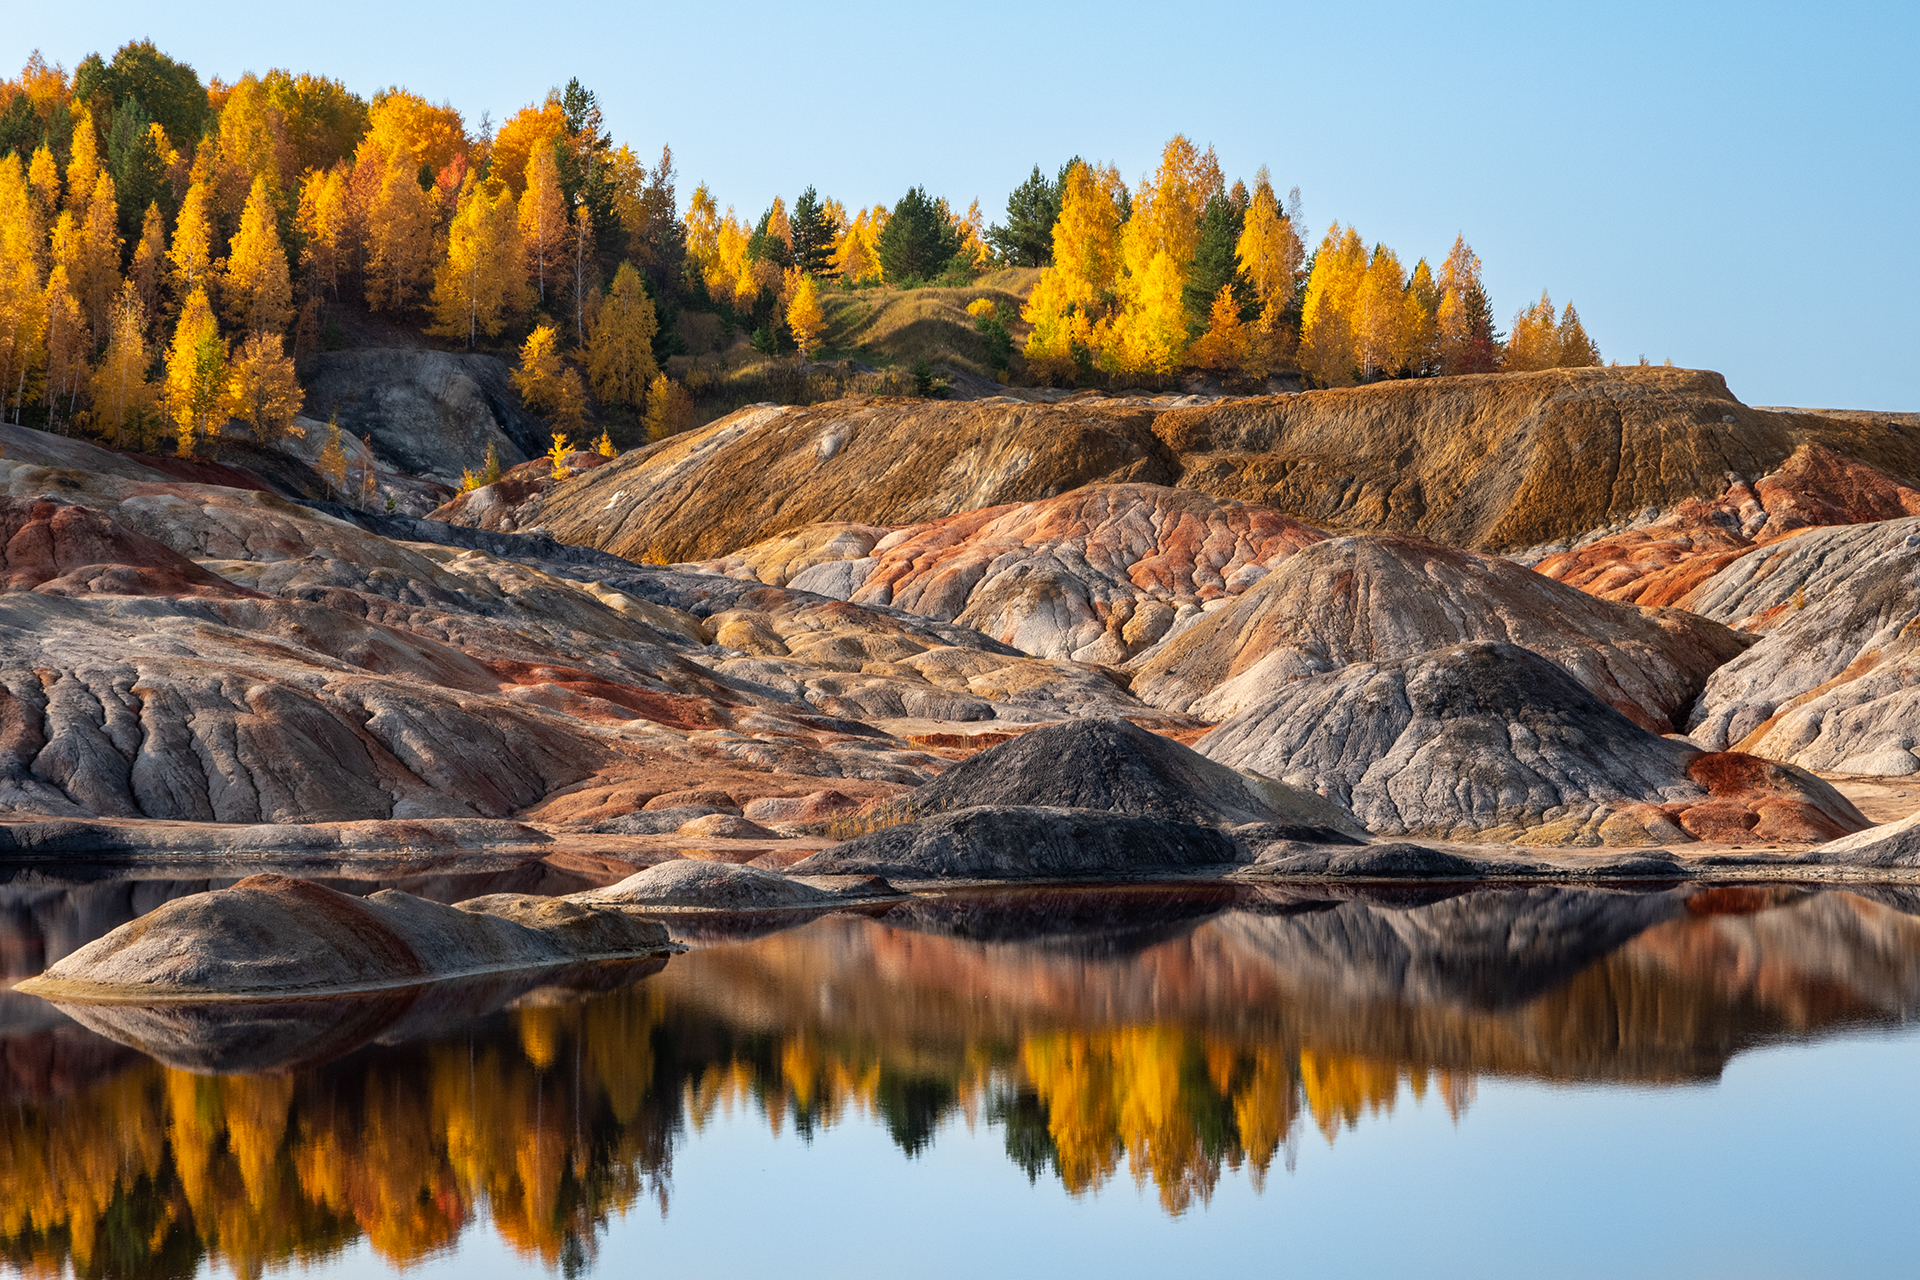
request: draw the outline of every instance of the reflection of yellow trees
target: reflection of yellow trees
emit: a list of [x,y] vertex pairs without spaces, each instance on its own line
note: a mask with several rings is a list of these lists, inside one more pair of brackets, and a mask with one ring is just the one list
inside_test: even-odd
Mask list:
[[64,1103],[0,1109],[0,1255],[28,1272],[90,1276],[129,1270],[167,1250],[187,1268],[208,1257],[249,1278],[290,1262],[317,1259],[361,1237],[383,1258],[401,1265],[454,1244],[483,1201],[495,1230],[527,1259],[551,1267],[584,1258],[607,1217],[663,1190],[672,1136],[683,1122],[698,1133],[722,1114],[759,1114],[773,1131],[808,1134],[854,1115],[884,1123],[910,1155],[950,1118],[988,1116],[1006,1125],[1009,1152],[1034,1174],[1048,1166],[1073,1195],[1102,1188],[1123,1165],[1174,1214],[1210,1197],[1224,1169],[1246,1169],[1257,1188],[1305,1116],[1327,1136],[1392,1107],[1408,1086],[1417,1097],[1434,1087],[1457,1115],[1472,1087],[1456,1076],[1163,1025],[1057,1029],[945,1048],[817,1033],[753,1034],[669,1007],[658,988],[641,986],[587,1002],[520,1008],[483,1035],[369,1054],[302,1074],[204,1078],[143,1063]]

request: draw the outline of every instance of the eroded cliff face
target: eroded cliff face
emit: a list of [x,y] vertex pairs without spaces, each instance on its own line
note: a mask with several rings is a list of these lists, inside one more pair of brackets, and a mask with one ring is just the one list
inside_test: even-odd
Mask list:
[[1007,503],[1040,500],[1091,483],[1149,481],[1266,507],[1329,531],[1400,530],[1464,548],[1505,551],[1546,546],[1725,492],[1730,478],[1752,480],[1775,470],[1803,443],[1817,443],[1896,476],[1920,475],[1920,432],[1895,431],[1869,417],[1755,409],[1738,402],[1717,373],[1661,368],[1597,368],[1390,382],[1364,387],[1175,407],[1142,400],[1075,399],[1071,402],[855,400],[803,408],[757,407],[625,457],[582,484],[533,500],[517,518],[520,527],[542,526],[560,540],[654,561],[704,561],[816,522],[899,526]]

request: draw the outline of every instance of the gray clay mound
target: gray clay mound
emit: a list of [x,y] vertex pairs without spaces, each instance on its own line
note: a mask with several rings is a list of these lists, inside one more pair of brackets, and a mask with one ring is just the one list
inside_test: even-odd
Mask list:
[[909,881],[952,879],[988,880],[1123,879],[1183,874],[1237,863],[1244,855],[1232,837],[1217,828],[1153,816],[1047,806],[984,806],[957,810],[873,832],[809,857],[789,868],[795,874],[868,874]]
[[1463,644],[1394,663],[1356,664],[1335,673],[1294,682],[1221,724],[1197,744],[1200,751],[1223,763],[1296,779],[1308,778],[1349,807],[1374,832],[1393,835],[1536,827],[1552,819],[1590,813],[1608,802],[1681,800],[1705,795],[1686,773],[1696,750],[1647,732],[1604,703],[1556,665],[1519,646],[1500,643]]
[[54,999],[177,999],[366,991],[469,975],[657,952],[670,946],[664,928],[635,914],[606,910],[588,924],[568,899],[534,900],[551,904],[544,912],[524,910],[525,923],[470,909],[453,908],[389,889],[361,899],[295,878],[258,874],[227,888],[176,899],[81,948],[20,988]]
[[1031,806],[1102,811],[1210,826],[1276,822],[1303,828],[1325,828],[1329,834],[1365,835],[1348,814],[1319,796],[1209,760],[1192,749],[1117,718],[1075,720],[1038,729],[982,752],[870,814],[879,820],[912,819],[974,806]]
[[585,899],[626,906],[739,911],[839,906],[853,899],[897,896],[885,882],[864,878],[825,884],[807,883],[763,868],[704,860],[678,860],[657,865],[606,888],[581,896]]
[[1827,864],[1869,867],[1920,867],[1920,812],[1906,818],[1852,834],[1819,846],[1808,852],[1808,861]]

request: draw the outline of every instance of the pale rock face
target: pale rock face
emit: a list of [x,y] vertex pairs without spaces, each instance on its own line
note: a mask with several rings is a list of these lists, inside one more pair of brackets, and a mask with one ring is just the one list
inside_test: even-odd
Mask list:
[[1523,646],[1550,660],[1619,712],[1653,732],[1670,732],[1714,667],[1741,650],[1744,642],[1720,626],[1674,611],[1651,614],[1597,599],[1500,558],[1442,547],[1405,535],[1374,535],[1319,542],[1285,559],[1253,589],[1193,622],[1136,662],[1132,690],[1147,703],[1222,720],[1284,693],[1286,685],[1356,663],[1397,661],[1462,642],[1500,642]]
[[522,408],[510,385],[506,363],[492,356],[419,350],[365,349],[314,354],[304,380],[310,412],[336,415],[344,434],[371,439],[373,449],[385,463],[412,475],[429,475],[456,485],[464,468],[480,470],[490,443],[504,466],[517,464],[544,451],[548,435]]
[[1689,723],[1689,735],[1710,748],[1734,747],[1817,770],[1902,777],[1920,771],[1920,680],[1920,517],[1807,532],[1740,557],[1695,591],[1692,603],[1701,611],[1762,633],[1759,643],[1710,677]]
[[1837,792],[1814,777],[1743,757],[1709,756],[1635,726],[1546,659],[1512,644],[1476,643],[1441,649],[1395,662],[1363,663],[1282,685],[1268,699],[1235,715],[1199,741],[1196,749],[1213,760],[1313,787],[1346,806],[1375,834],[1475,840],[1516,839],[1545,844],[1649,844],[1691,839],[1752,838],[1809,843],[1861,828],[1867,823]]

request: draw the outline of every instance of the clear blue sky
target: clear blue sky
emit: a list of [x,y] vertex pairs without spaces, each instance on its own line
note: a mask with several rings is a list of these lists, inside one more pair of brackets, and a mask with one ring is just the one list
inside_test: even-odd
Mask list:
[[614,135],[646,155],[671,142],[688,192],[699,180],[747,214],[810,183],[849,204],[893,201],[912,183],[995,214],[1034,162],[1052,168],[1072,154],[1116,162],[1136,182],[1174,131],[1215,146],[1230,177],[1269,165],[1281,190],[1298,183],[1315,233],[1336,217],[1412,259],[1442,256],[1458,230],[1477,248],[1502,322],[1543,288],[1576,304],[1605,356],[1719,369],[1746,402],[1920,410],[1920,218],[1919,5],[1886,3],[1544,5],[1189,3],[763,4],[374,4],[359,0],[285,6],[215,0],[173,5],[15,0],[0,31],[0,67],[17,68],[33,47],[70,68],[85,54],[146,35],[208,77],[283,66],[333,75],[364,95],[393,82],[497,121],[575,74],[599,93]]

